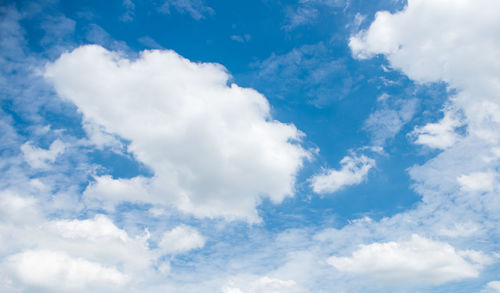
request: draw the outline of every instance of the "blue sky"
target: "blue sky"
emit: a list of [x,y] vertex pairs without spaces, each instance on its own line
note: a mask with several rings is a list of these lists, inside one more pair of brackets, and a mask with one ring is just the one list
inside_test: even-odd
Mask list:
[[500,190],[500,33],[499,3],[491,0],[392,0],[370,1],[347,0],[249,1],[167,0],[51,1],[3,1],[0,5],[0,231],[0,288],[2,292],[215,292],[220,293],[347,292],[500,292],[499,240]]

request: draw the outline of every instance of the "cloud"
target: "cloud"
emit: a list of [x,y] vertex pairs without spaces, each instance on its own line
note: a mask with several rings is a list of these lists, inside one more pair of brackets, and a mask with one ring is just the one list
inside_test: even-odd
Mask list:
[[203,0],[166,0],[160,8],[159,10],[160,12],[170,14],[170,8],[172,7],[176,9],[180,13],[187,13],[196,20],[204,19],[208,15],[212,15],[216,12],[210,7],[205,5]]
[[496,183],[495,176],[497,175],[493,172],[476,172],[466,175],[462,175],[459,177],[457,179],[463,191],[493,191]]
[[195,228],[183,225],[178,226],[170,231],[165,232],[162,237],[158,244],[159,249],[164,253],[169,254],[177,253],[181,253],[189,251],[193,249],[198,249],[203,247],[205,243],[205,239]]
[[372,159],[363,155],[358,156],[355,155],[351,156],[345,156],[340,162],[341,167],[340,170],[328,169],[324,170],[322,174],[315,175],[309,180],[314,192],[319,193],[331,193],[335,192],[343,187],[358,184],[364,180],[368,174],[369,170],[375,166],[375,161]]
[[155,174],[153,178],[114,179],[104,176],[98,177],[85,193],[88,199],[96,199],[112,205],[124,201],[164,204],[173,204],[183,211],[202,217],[224,217],[228,219],[244,219],[255,222],[259,219],[255,208],[263,195],[279,204],[285,197],[294,195],[295,177],[303,162],[310,154],[298,144],[303,134],[291,124],[285,124],[272,119],[269,105],[266,99],[256,91],[228,83],[229,75],[223,67],[217,64],[191,62],[171,51],[143,51],[137,60],[130,60],[97,46],[83,46],[70,53],[63,54],[58,60],[47,66],[45,77],[52,83],[60,96],[74,103],[87,121],[102,126],[106,132],[116,134],[130,142],[128,149],[138,160],[152,168]]
[[338,270],[344,272],[366,275],[376,280],[389,283],[423,285],[437,285],[451,281],[477,277],[484,261],[483,259],[467,259],[467,255],[471,255],[471,251],[457,251],[449,244],[430,240],[414,234],[409,241],[378,243],[374,243],[367,245],[362,245],[358,250],[354,251],[351,257],[342,257],[332,256],[327,261]]
[[[410,0],[404,9],[393,14],[386,11],[378,12],[373,22],[368,29],[360,32],[352,37],[349,44],[354,56],[361,59],[368,58],[378,54],[384,54],[389,61],[392,67],[401,71],[412,79],[420,83],[444,81],[448,84],[449,88],[458,91],[452,101],[453,107],[462,111],[465,116],[468,132],[472,135],[491,141],[498,139],[500,134],[492,129],[500,127],[500,119],[497,114],[500,110],[497,99],[500,88],[498,80],[500,73],[500,42],[497,29],[500,25],[500,20],[493,12],[500,8],[500,2],[488,0],[471,1],[431,0]],[[448,136],[449,128],[455,125],[446,119],[439,124],[430,124],[427,129],[433,139],[442,132]],[[451,138],[442,143],[429,142],[437,146],[450,145]]]
[[416,112],[418,104],[418,99],[396,99],[383,95],[383,99],[379,99],[378,108],[375,112],[371,113],[367,120],[364,123],[363,128],[371,133],[372,137],[372,143],[375,145],[384,145],[387,140],[392,138],[399,133],[402,127],[412,119]]
[[121,17],[121,20],[125,22],[132,21],[134,17],[135,13],[135,5],[133,1],[131,0],[123,0],[122,2],[123,8],[124,6],[125,11]]
[[335,9],[342,8],[345,4],[346,0],[299,0],[295,7],[287,7],[286,11],[286,25],[283,26],[283,29],[289,31],[303,25],[308,25],[312,24],[316,22],[320,14],[321,10],[328,9]]
[[463,121],[461,121],[457,114],[451,110],[447,109],[444,114],[444,116],[439,122],[433,123],[429,123],[421,127],[417,127],[411,134],[411,135],[416,137],[415,142],[416,144],[425,145],[432,148],[445,149],[455,144],[460,137],[456,131],[457,128],[463,125]]
[[268,91],[270,95],[288,99],[295,98],[300,91],[300,99],[308,98],[310,102],[319,107],[329,103],[330,101],[342,99],[350,93],[354,87],[358,77],[351,76],[346,69],[343,59],[336,58],[336,54],[322,42],[312,45],[305,45],[295,48],[284,54],[279,55],[273,54],[264,60],[252,65],[258,70],[252,81],[257,84],[262,88]]
[[32,145],[30,142],[27,142],[20,147],[24,155],[24,158],[29,165],[33,168],[41,169],[48,168],[50,163],[54,163],[57,157],[64,152],[65,148],[65,144],[60,140],[56,140],[50,145],[49,149],[42,149]]
[[127,281],[128,277],[114,268],[104,267],[97,263],[80,258],[73,258],[64,253],[45,250],[29,250],[24,252],[10,256],[3,262],[3,266],[7,268],[9,274],[13,275],[19,281],[29,286],[45,288],[52,291],[65,292],[69,290],[92,288],[92,285],[106,285],[114,287],[124,285]]
[[268,292],[277,293],[298,293],[305,292],[292,280],[282,280],[265,276],[257,279],[253,281],[249,284],[245,284],[245,289],[241,289],[236,287],[232,287],[235,285],[227,285],[222,288],[222,293],[270,293]]
[[231,35],[230,38],[235,41],[241,43],[245,43],[250,41],[251,37],[251,35],[249,34],[245,34],[241,35]]
[[495,293],[500,292],[500,281],[490,281],[492,282],[488,282],[485,287],[481,292],[484,293]]

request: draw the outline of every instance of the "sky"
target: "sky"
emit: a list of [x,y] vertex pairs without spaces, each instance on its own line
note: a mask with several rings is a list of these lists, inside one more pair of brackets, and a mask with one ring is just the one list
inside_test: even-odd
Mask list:
[[500,2],[495,0],[275,0],[232,1],[208,0],[7,1],[0,4],[0,292],[134,292],[213,293],[500,292]]

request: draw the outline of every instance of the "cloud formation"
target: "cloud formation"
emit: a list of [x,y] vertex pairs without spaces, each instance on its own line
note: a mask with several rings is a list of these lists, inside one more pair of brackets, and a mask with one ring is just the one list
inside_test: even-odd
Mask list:
[[357,250],[353,252],[351,257],[341,257],[333,256],[328,259],[328,263],[340,271],[366,275],[376,280],[394,284],[433,285],[441,284],[450,281],[477,277],[484,260],[480,258],[470,261],[463,257],[478,252],[458,251],[448,244],[427,239],[414,234],[409,241],[378,243],[363,245]]
[[340,162],[341,167],[339,170],[329,169],[323,170],[322,174],[315,175],[310,180],[310,182],[314,192],[319,193],[332,193],[344,187],[361,183],[365,179],[368,174],[369,170],[375,166],[375,160],[372,159],[364,155],[345,156]]
[[47,66],[45,76],[54,86],[59,95],[75,104],[88,122],[102,126],[106,132],[115,134],[130,141],[128,148],[135,158],[153,169],[155,174],[153,178],[113,179],[109,177],[98,177],[85,193],[87,198],[112,205],[125,201],[175,205],[181,210],[199,217],[224,217],[228,219],[243,219],[254,222],[259,220],[255,207],[259,204],[261,197],[266,196],[275,203],[280,203],[285,197],[294,195],[295,177],[303,162],[310,154],[299,145],[302,135],[292,124],[285,124],[272,119],[269,105],[266,99],[256,91],[227,83],[230,77],[222,65],[207,63],[193,63],[171,51],[143,51],[138,59],[131,60],[97,46],[83,46],[70,53],[63,54],[58,60]]

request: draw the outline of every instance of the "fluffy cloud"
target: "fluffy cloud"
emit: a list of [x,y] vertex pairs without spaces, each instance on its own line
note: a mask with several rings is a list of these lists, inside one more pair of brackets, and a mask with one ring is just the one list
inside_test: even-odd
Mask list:
[[351,257],[329,257],[328,262],[337,269],[344,272],[367,275],[377,280],[392,283],[407,283],[423,285],[428,284],[440,284],[454,280],[477,277],[482,263],[476,261],[485,261],[484,259],[472,257],[469,261],[463,257],[473,254],[469,251],[456,251],[453,247],[446,243],[433,241],[413,234],[410,241],[378,243],[363,245],[358,250],[354,251]]
[[205,243],[205,239],[197,230],[192,227],[182,225],[164,233],[158,245],[158,246],[162,253],[166,253],[168,254],[175,253],[179,253],[186,252],[193,249],[202,248]]
[[[452,101],[454,106],[464,112],[470,134],[492,141],[500,137],[499,133],[492,130],[492,126],[498,127],[500,123],[498,96],[500,86],[498,80],[500,73],[500,40],[498,36],[498,27],[500,27],[500,20],[494,12],[500,9],[499,1],[483,0],[476,1],[430,0],[410,0],[404,10],[392,14],[386,11],[378,12],[374,21],[367,30],[360,32],[350,39],[350,47],[357,58],[366,58],[379,54],[384,54],[390,62],[391,66],[401,71],[417,82],[432,82],[443,81],[458,92]],[[434,137],[439,133],[444,133],[449,136],[449,129],[455,126],[453,121],[446,117],[440,124],[431,124],[424,130]],[[428,142],[440,147],[452,144],[451,138],[442,143]]]
[[123,274],[114,268],[104,267],[98,263],[93,262],[80,258],[73,258],[64,253],[60,252],[41,250],[30,250],[8,257],[2,264],[14,278],[26,285],[35,287],[39,287],[53,291],[60,291],[64,292],[89,288],[93,285],[123,286],[127,281],[127,276]]
[[[116,134],[131,142],[128,149],[140,161],[151,167],[156,175],[152,179],[134,178],[129,181],[98,177],[90,189],[106,191],[92,197],[114,204],[122,200],[176,205],[180,209],[200,217],[214,217],[223,216],[229,219],[241,218],[250,221],[259,221],[255,207],[260,201],[261,196],[267,196],[276,203],[293,194],[296,173],[309,153],[297,144],[303,134],[292,125],[281,123],[272,119],[268,102],[263,96],[251,89],[241,88],[234,84],[228,85],[229,75],[223,67],[217,64],[193,63],[171,51],[143,51],[138,59],[132,61],[98,46],[83,46],[70,53],[63,54],[57,61],[47,66],[45,76],[54,86],[60,96],[73,102],[83,114],[84,120],[102,126],[106,132]],[[122,199],[118,191],[124,186],[133,186],[137,193],[126,192]]]
[[328,169],[321,174],[313,176],[310,180],[311,185],[315,193],[332,193],[343,187],[358,184],[364,180],[368,174],[369,170],[375,166],[375,160],[372,159],[363,155],[358,156],[345,156],[340,162],[341,167],[340,170]]

